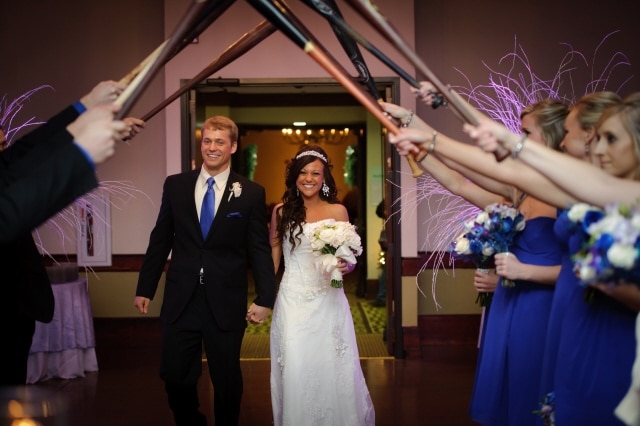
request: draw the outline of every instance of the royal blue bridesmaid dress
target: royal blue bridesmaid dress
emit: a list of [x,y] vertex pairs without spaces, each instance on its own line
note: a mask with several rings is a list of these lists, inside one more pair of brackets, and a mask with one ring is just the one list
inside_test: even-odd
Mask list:
[[[540,401],[540,380],[548,320],[555,286],[525,281],[515,281],[515,287],[504,287],[499,284],[493,297],[484,337],[480,351],[470,410],[471,417],[474,421],[487,426],[501,425],[524,426],[536,424],[538,417],[533,413]],[[516,238],[511,252],[523,263],[544,266],[560,265],[564,245],[556,240],[553,230],[555,218],[547,217],[537,217],[527,220],[525,228]]]

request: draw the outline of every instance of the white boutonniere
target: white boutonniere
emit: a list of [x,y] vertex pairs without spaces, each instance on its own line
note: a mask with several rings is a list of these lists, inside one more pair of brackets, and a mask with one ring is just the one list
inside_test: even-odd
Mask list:
[[231,185],[230,190],[230,192],[228,200],[229,202],[231,198],[233,195],[236,199],[237,198],[241,195],[242,190],[242,186],[239,182],[235,182]]

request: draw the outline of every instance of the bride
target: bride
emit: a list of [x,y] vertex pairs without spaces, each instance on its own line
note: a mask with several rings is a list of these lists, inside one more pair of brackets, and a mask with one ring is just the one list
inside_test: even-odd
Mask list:
[[[273,210],[270,233],[273,259],[276,273],[284,254],[284,272],[274,308],[270,333],[271,367],[271,395],[275,426],[291,425],[367,426],[376,424],[374,410],[361,368],[350,309],[343,288],[331,287],[331,274],[318,266],[306,234],[321,224],[349,220],[346,208],[338,202],[335,182],[330,172],[331,166],[324,150],[317,146],[304,146],[287,166],[283,199]],[[351,272],[356,267],[339,258],[338,269],[344,273]]]

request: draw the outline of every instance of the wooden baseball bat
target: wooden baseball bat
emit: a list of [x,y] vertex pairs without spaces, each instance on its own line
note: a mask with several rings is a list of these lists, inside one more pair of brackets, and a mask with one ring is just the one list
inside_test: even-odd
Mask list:
[[203,22],[212,23],[211,15],[217,17],[234,1],[226,0],[194,0],[174,30],[170,37],[161,48],[155,50],[146,64],[115,102],[121,105],[121,109],[116,115],[116,119],[120,119],[126,116],[140,96],[148,86],[161,67],[191,42],[191,38],[195,32],[204,30]]
[[[437,77],[417,55],[410,46],[400,35],[390,23],[369,0],[347,0],[350,5],[357,11],[393,45],[415,66],[417,70],[425,76],[447,100],[448,103],[461,119],[475,126],[478,122],[477,118],[471,110],[469,106],[462,101],[458,94],[454,92],[450,86],[443,84],[441,80]],[[499,162],[510,155],[506,148],[495,152],[496,158]]]
[[[278,29],[300,47],[352,94],[364,107],[390,131],[395,134],[399,133],[399,128],[389,116],[384,113],[377,101],[368,92],[364,91],[342,67],[328,55],[319,43],[295,16],[284,3],[277,0],[246,0],[267,19],[271,21]],[[417,177],[423,174],[422,170],[411,156],[407,156],[413,176]]]
[[301,1],[321,14],[329,21],[334,28],[335,33],[336,28],[349,36],[353,40],[366,49],[393,71],[404,80],[413,87],[419,89],[421,84],[415,78],[410,75],[360,34],[342,18],[342,16],[335,12],[333,6],[335,3],[331,0],[303,0]]
[[184,93],[196,86],[204,79],[221,69],[244,54],[260,42],[276,31],[276,27],[268,21],[264,20],[253,29],[245,34],[239,39],[231,45],[219,56],[208,65],[197,75],[191,79],[166,99],[160,103],[149,112],[142,117],[142,121],[147,121]]

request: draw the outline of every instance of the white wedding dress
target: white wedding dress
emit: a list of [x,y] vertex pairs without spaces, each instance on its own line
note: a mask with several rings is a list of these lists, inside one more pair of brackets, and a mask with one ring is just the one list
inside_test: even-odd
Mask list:
[[[274,426],[373,426],[375,422],[374,408],[361,369],[352,316],[343,288],[334,288],[330,286],[331,275],[316,266],[316,258],[311,249],[309,240],[303,233],[293,252],[289,240],[282,241],[285,267],[273,313],[270,336],[271,354],[271,389]],[[305,231],[333,219],[328,219],[304,225]]]

